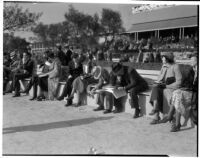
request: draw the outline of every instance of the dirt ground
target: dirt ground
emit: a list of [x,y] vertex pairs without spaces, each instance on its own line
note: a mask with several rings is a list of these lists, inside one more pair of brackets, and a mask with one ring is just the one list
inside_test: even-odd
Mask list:
[[197,156],[197,127],[193,128],[187,127],[179,132],[173,133],[170,132],[170,123],[154,125],[149,125],[150,119],[145,117],[141,117],[137,119],[133,119],[131,114],[124,113],[116,114],[103,114],[102,111],[98,112],[94,112],[92,106],[82,106],[77,108],[72,106],[68,108],[64,106],[65,102],[61,101],[44,101],[40,102],[36,101],[29,101],[29,96],[24,96],[16,98],[13,98],[11,94],[3,96],[3,154],[6,155],[18,154],[45,155],[75,155],[80,154],[87,155],[92,147],[96,149],[96,154],[115,155],[158,155],[181,156]]

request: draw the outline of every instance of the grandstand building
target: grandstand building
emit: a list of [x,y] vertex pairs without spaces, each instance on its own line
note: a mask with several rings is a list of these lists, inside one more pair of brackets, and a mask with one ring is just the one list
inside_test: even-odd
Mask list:
[[148,11],[134,12],[134,8],[133,11],[132,20],[133,22],[131,28],[125,33],[131,34],[134,38],[137,41],[143,38],[156,37],[158,38],[163,37],[161,38],[167,37],[173,35],[181,39],[188,36],[191,37],[198,37],[198,6],[190,5],[185,6],[187,5],[175,6],[173,5],[169,7],[164,7],[158,8],[154,10],[154,9]]

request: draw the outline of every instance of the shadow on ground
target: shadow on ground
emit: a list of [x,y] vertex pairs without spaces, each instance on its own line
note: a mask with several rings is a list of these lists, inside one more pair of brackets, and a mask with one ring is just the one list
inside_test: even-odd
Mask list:
[[113,118],[113,116],[108,116],[110,117],[95,117],[87,118],[72,120],[56,122],[42,124],[32,125],[21,126],[13,127],[3,128],[3,134],[6,134],[19,132],[32,131],[43,131],[58,128],[65,128],[67,127],[78,126],[93,123],[93,122],[98,121],[108,120]]

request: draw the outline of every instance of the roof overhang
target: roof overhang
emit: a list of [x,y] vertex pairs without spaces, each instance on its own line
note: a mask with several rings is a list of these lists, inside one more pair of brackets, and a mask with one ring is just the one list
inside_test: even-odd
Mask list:
[[148,22],[135,24],[132,25],[131,29],[126,32],[126,33],[143,32],[159,30],[163,30],[170,29],[186,27],[193,27],[198,26],[198,20],[197,16],[190,16],[192,17],[188,17],[172,19],[157,21]]

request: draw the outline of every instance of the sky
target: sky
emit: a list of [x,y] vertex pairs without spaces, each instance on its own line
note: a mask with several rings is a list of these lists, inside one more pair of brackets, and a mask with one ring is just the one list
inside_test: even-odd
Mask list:
[[[75,3],[57,2],[53,3],[53,2],[34,3],[30,2],[24,3],[18,2],[19,6],[23,7],[25,9],[29,9],[29,11],[37,13],[41,12],[43,13],[38,22],[42,22],[44,24],[48,24],[57,23],[61,22],[65,20],[64,14],[68,11],[69,6],[71,3],[74,7],[74,8],[86,14],[94,15],[95,13],[99,14],[99,17],[101,17],[101,13],[103,8],[108,8],[117,11],[121,14],[121,17],[123,22],[123,26],[127,31],[131,26],[131,21],[129,20],[132,14],[132,8],[135,4],[107,4],[81,3]],[[30,36],[34,36],[33,33],[29,32],[16,32],[15,35],[18,36],[29,39],[27,38]]]
[[[42,22],[44,24],[50,24],[57,23],[61,22],[65,20],[64,13],[68,12],[69,6],[71,3],[74,7],[74,8],[86,14],[94,15],[95,13],[99,14],[99,17],[101,17],[101,13],[103,8],[113,9],[111,10],[117,11],[121,14],[121,18],[123,22],[123,27],[127,30],[129,30],[134,22],[136,22],[140,21],[144,19],[149,17],[144,15],[141,20],[141,16],[135,16],[133,20],[133,16],[132,9],[135,5],[141,4],[143,2],[141,1],[136,1],[133,3],[124,3],[126,0],[122,3],[122,2],[117,3],[117,0],[113,1],[107,0],[106,2],[105,0],[100,3],[95,1],[97,3],[87,3],[89,2],[81,3],[79,1],[75,3],[74,4],[74,0],[73,1],[73,3],[63,1],[57,2],[47,1],[41,0],[37,2],[29,1],[20,1],[16,2],[24,9],[28,9],[31,12],[38,13],[42,12],[43,13],[38,22]],[[20,37],[25,38],[28,40],[29,37],[33,37],[35,35],[31,32],[26,32],[22,31],[24,32],[15,32],[15,35]],[[158,2],[153,1],[155,2],[145,2],[145,4],[151,3],[152,4],[158,3]],[[166,1],[162,3],[162,4],[173,3],[171,2],[166,2]],[[160,16],[158,15],[153,15],[156,16]],[[160,1],[159,4],[161,4],[161,3]]]

